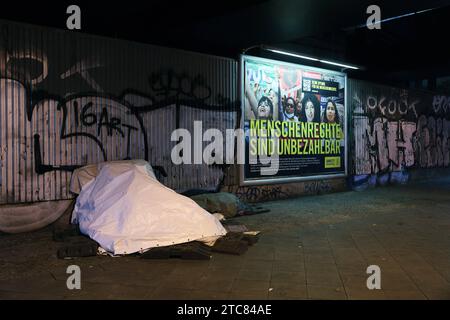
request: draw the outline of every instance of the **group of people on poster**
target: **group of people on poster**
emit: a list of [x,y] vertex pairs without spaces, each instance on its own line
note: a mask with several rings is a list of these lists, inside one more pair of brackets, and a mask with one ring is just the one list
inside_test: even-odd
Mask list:
[[[343,90],[339,90],[339,83],[334,81],[325,80],[323,75],[306,71],[303,75],[300,69],[289,68],[282,66],[265,66],[260,64],[250,65],[246,67],[247,74],[245,96],[247,100],[247,109],[246,119],[260,119],[301,122],[312,122],[335,123],[340,124],[344,106],[341,102],[343,99]],[[304,77],[309,76],[314,78]]]
[[[327,99],[324,111],[322,112],[321,104],[317,95],[310,93],[305,93],[301,100],[290,97],[283,96],[281,99],[282,113],[281,121],[313,122],[336,123],[340,123],[340,118],[336,103],[332,98],[327,98]],[[257,118],[260,118],[260,114],[257,114]],[[258,104],[258,108],[260,108],[260,104]]]

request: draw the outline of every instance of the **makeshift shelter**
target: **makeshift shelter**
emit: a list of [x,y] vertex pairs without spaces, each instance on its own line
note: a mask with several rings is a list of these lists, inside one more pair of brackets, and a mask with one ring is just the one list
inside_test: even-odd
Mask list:
[[217,218],[202,208],[189,198],[181,195],[160,183],[156,178],[152,169],[148,162],[141,160],[123,161],[104,162],[94,166],[90,166],[76,170],[73,176],[71,186],[72,191],[80,190],[72,216],[72,223],[79,223],[80,231],[99,243],[102,248],[108,252],[117,255],[128,254],[145,251],[152,248],[166,246],[195,241],[211,244],[220,237],[228,233]]

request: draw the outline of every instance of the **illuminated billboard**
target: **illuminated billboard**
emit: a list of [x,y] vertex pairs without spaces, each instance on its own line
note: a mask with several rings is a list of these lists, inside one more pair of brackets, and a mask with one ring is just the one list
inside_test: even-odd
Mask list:
[[339,72],[255,57],[242,55],[241,60],[241,85],[244,139],[245,164],[241,166],[241,183],[245,185],[283,182],[341,177],[346,175],[347,158],[346,151],[346,75]]

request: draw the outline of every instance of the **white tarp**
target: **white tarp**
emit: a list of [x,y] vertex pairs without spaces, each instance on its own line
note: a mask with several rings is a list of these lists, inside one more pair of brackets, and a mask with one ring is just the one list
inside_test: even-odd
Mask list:
[[200,207],[191,199],[181,195],[166,187],[157,180],[150,165],[144,161],[118,161],[110,163],[106,162],[98,165],[98,175],[83,185],[75,206],[72,217],[72,223],[79,223],[80,231],[95,240],[106,251],[116,255],[133,253],[146,250],[154,247],[172,245],[196,240],[206,242],[211,242],[227,233],[218,219]]

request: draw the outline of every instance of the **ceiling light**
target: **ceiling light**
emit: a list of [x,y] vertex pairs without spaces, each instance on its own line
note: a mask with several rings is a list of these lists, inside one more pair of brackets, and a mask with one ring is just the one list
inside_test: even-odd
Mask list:
[[319,59],[297,54],[286,52],[280,50],[270,49],[266,49],[268,50],[277,53],[282,54],[299,58],[315,61],[320,61]]
[[303,55],[301,55],[293,53],[280,50],[268,48],[263,48],[266,50],[276,53],[290,56],[308,60],[321,62],[322,63],[329,64],[346,68],[355,69],[359,69],[358,67],[344,64],[316,58]]
[[329,61],[325,60],[319,60],[320,62],[333,65],[340,66],[346,68],[355,69],[359,69],[358,67],[347,65],[339,63]]

